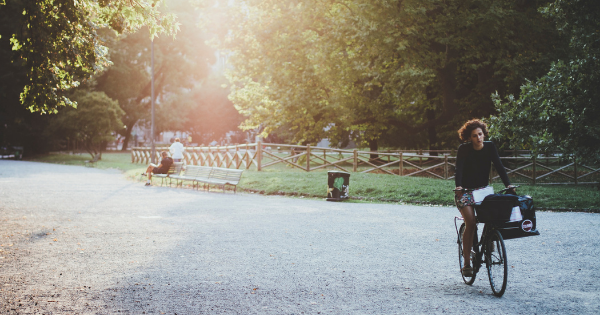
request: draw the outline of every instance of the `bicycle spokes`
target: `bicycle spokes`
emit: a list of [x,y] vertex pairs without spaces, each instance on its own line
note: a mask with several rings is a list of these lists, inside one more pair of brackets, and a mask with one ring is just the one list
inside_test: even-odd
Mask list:
[[490,234],[486,243],[485,256],[485,261],[488,273],[490,284],[494,295],[498,296],[502,296],[505,292],[507,281],[507,271],[508,271],[505,246],[501,235],[498,230],[494,230]]

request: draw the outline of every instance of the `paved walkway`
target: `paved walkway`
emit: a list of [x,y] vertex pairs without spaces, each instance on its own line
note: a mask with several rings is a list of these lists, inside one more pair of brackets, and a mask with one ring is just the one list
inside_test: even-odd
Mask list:
[[480,274],[473,286],[466,286],[459,277],[453,219],[456,209],[360,203],[332,203],[323,201],[237,194],[210,193],[163,187],[144,187],[143,183],[127,181],[118,171],[17,161],[0,161],[0,314],[401,314],[414,313],[487,314],[597,314],[600,310],[600,214],[538,212],[541,236],[507,241],[510,282],[503,298],[492,296],[486,273]]

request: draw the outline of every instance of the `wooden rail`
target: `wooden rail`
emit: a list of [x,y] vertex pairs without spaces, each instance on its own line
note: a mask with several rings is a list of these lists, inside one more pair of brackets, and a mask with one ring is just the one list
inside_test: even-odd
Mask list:
[[[348,172],[375,173],[404,176],[422,176],[448,180],[453,178],[456,160],[455,150],[389,150],[375,152],[326,148],[284,144],[275,144],[258,142],[249,144],[206,147],[187,147],[184,153],[184,162],[189,165],[195,165],[241,169],[255,169],[260,171],[268,167],[287,166],[308,172],[323,169],[336,169]],[[512,156],[501,157],[506,170],[513,183],[530,184],[598,184],[600,180],[600,167],[585,165],[574,162],[564,163],[557,157],[541,157],[531,156],[528,151],[508,151]],[[132,152],[132,163],[148,164],[151,159],[151,147],[133,147]],[[156,147],[156,154],[159,161],[161,151],[168,151],[168,147]],[[493,169],[489,176],[491,181],[498,181],[499,177]],[[377,155],[378,159],[372,159],[371,155]]]

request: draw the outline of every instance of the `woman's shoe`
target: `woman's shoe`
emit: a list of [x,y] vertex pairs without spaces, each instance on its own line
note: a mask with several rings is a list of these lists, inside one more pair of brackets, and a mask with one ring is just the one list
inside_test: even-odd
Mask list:
[[473,268],[466,266],[461,269],[461,272],[464,277],[474,277]]

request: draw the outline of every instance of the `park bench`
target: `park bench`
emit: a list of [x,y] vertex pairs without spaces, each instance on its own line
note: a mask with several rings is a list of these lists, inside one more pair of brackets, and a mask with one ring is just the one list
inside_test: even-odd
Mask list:
[[183,181],[192,181],[193,185],[193,188],[199,188],[199,184],[202,183],[205,190],[209,190],[211,185],[220,186],[225,193],[226,186],[234,186],[234,193],[236,193],[238,184],[242,176],[243,170],[232,169],[213,167],[188,165],[182,174],[169,177],[176,180],[176,187],[183,184]]
[[225,193],[226,186],[234,186],[234,193],[236,193],[238,183],[241,179],[242,174],[243,170],[213,167],[208,178],[198,178],[195,180],[204,184],[204,188],[209,190],[211,185],[220,186]]
[[171,181],[173,177],[173,176],[177,176],[181,172],[183,164],[183,162],[174,162],[170,167],[167,173],[165,174],[153,174],[152,177],[156,177],[161,178],[161,185],[162,187],[164,181],[168,179],[169,181],[169,186],[171,186]]
[[176,180],[176,187],[183,184],[184,181],[192,181],[193,187],[196,187],[196,178],[208,178],[212,170],[212,167],[199,166],[193,165],[188,165],[182,173],[178,175],[174,175],[170,177]]

